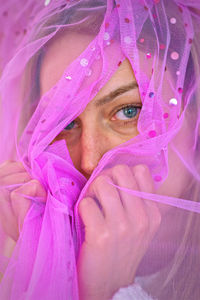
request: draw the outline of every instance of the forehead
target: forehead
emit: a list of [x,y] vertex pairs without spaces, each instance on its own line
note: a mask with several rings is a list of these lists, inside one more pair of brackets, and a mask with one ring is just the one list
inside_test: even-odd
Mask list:
[[67,66],[77,58],[86,48],[93,38],[93,36],[85,34],[80,34],[76,32],[64,32],[62,31],[55,36],[46,46],[44,55],[41,66],[40,73],[40,81],[41,95],[48,91],[51,87],[55,85],[58,80],[60,79]]
[[[41,66],[40,75],[40,90],[42,95],[55,85],[56,83],[61,77],[67,67],[86,49],[90,42],[94,39],[94,35],[84,33],[80,33],[73,31],[63,31],[59,33],[47,44]],[[126,84],[128,78],[132,79],[132,81],[135,81],[135,77],[130,64],[126,59],[120,66],[109,82],[109,89],[123,84],[124,80]],[[113,53],[118,52],[115,48],[120,47],[119,44],[115,43],[106,49],[108,55],[112,57]],[[106,84],[100,92],[99,94],[109,92]],[[98,69],[99,67],[98,65],[94,66]],[[95,63],[98,64],[98,61]]]

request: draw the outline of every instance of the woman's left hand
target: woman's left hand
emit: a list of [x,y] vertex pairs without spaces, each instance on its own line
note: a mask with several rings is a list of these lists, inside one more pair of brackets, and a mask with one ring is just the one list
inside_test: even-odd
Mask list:
[[106,175],[101,175],[94,180],[91,185],[92,195],[100,202],[101,209],[92,197],[84,198],[79,205],[79,212],[85,227],[85,240],[80,250],[78,262],[78,273],[80,296],[81,300],[109,300],[119,288],[127,286],[133,283],[136,271],[147,249],[149,244],[159,227],[161,220],[161,215],[159,209],[155,203],[129,194],[116,188],[109,183],[110,180],[115,184],[129,189],[152,193],[154,190],[154,184],[148,168],[144,165],[138,165],[132,168],[125,165],[118,165],[107,171]]

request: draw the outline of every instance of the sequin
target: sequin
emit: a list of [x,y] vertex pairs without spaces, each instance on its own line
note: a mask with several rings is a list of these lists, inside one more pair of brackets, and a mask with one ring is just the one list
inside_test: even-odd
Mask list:
[[73,78],[69,75],[68,75],[64,77],[68,80],[71,80]]
[[170,116],[169,115],[168,113],[164,113],[163,116],[164,119],[166,119]]
[[165,45],[164,44],[160,44],[160,49],[163,50],[165,49]]
[[147,12],[148,8],[147,5],[146,7],[145,5],[144,8]]
[[117,4],[116,7],[119,8],[120,6],[120,4]]
[[86,72],[85,73],[87,77],[90,77],[92,73],[92,70],[90,69],[86,69]]
[[177,71],[176,74],[178,77],[180,75],[180,71]]
[[159,175],[155,175],[154,178],[154,179],[156,182],[160,182],[162,179],[163,178]]
[[93,45],[91,48],[92,51],[95,51],[96,49],[95,45],[94,47]]
[[109,41],[105,44],[108,46],[112,43]]
[[132,40],[130,36],[126,36],[125,38],[124,36],[124,42],[127,44],[131,44]]
[[146,55],[147,59],[150,59],[151,57],[151,53],[149,51]]
[[169,104],[173,106],[175,106],[179,103],[178,102],[176,98],[172,98],[169,100]]
[[72,186],[74,186],[74,182],[73,181],[71,182]]
[[176,18],[172,17],[170,20],[171,25],[172,24],[176,24]]
[[104,35],[104,40],[109,40],[110,38],[110,34],[107,32],[105,32]]
[[86,58],[82,58],[80,62],[80,64],[82,67],[86,67],[88,64],[88,60]]
[[152,138],[156,136],[157,134],[155,130],[151,130],[151,132],[150,130],[148,134],[150,138]]
[[190,38],[188,41],[189,44],[192,44],[193,43],[193,39]]
[[144,38],[141,38],[140,41],[140,43],[144,43]]
[[129,18],[125,18],[125,22],[128,23],[130,23],[130,19]]
[[149,93],[149,98],[153,98],[154,97],[154,93],[152,92]]
[[157,4],[161,1],[159,0],[154,0],[154,3]]
[[183,88],[178,88],[178,91],[180,94],[183,93]]
[[51,0],[45,0],[44,5],[47,6],[50,4]]
[[178,52],[175,51],[171,53],[171,59],[176,60],[180,59],[179,58],[179,56]]

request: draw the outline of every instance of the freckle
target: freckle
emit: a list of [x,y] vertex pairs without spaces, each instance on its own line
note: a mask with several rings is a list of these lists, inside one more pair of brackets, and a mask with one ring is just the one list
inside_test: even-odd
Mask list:
[[8,12],[6,11],[4,11],[3,14],[4,17],[7,17],[8,16]]
[[130,19],[129,18],[125,18],[125,22],[128,23],[130,23]]
[[183,11],[182,7],[178,7],[179,10],[182,14],[183,12]]
[[188,42],[190,43],[188,44],[192,44],[193,43],[193,39],[190,38]]

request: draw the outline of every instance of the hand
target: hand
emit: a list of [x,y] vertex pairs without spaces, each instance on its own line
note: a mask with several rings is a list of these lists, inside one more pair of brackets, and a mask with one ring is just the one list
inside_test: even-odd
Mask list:
[[119,165],[109,170],[108,174],[97,177],[91,185],[92,193],[98,200],[102,208],[101,210],[92,197],[84,198],[79,205],[79,212],[85,227],[85,240],[81,247],[78,262],[78,275],[80,295],[81,300],[109,300],[119,288],[127,286],[133,283],[136,271],[147,249],[149,244],[159,227],[161,220],[161,215],[157,206],[154,202],[141,199],[119,190],[107,182],[112,181],[117,185],[135,190],[140,190],[144,192],[153,192],[153,180],[147,167],[143,165],[138,165],[132,168],[132,169],[125,165]]
[[[0,220],[2,227],[6,234],[16,241],[18,239],[20,230],[21,230],[24,222],[25,217],[29,209],[31,204],[31,200],[22,195],[30,197],[40,197],[46,200],[46,193],[40,182],[36,180],[32,180],[29,174],[25,170],[21,162],[15,162],[7,161],[0,166]],[[9,191],[13,184],[13,186],[18,184],[22,186],[15,188],[14,186],[12,190],[13,191]],[[8,185],[10,188],[7,188]]]

